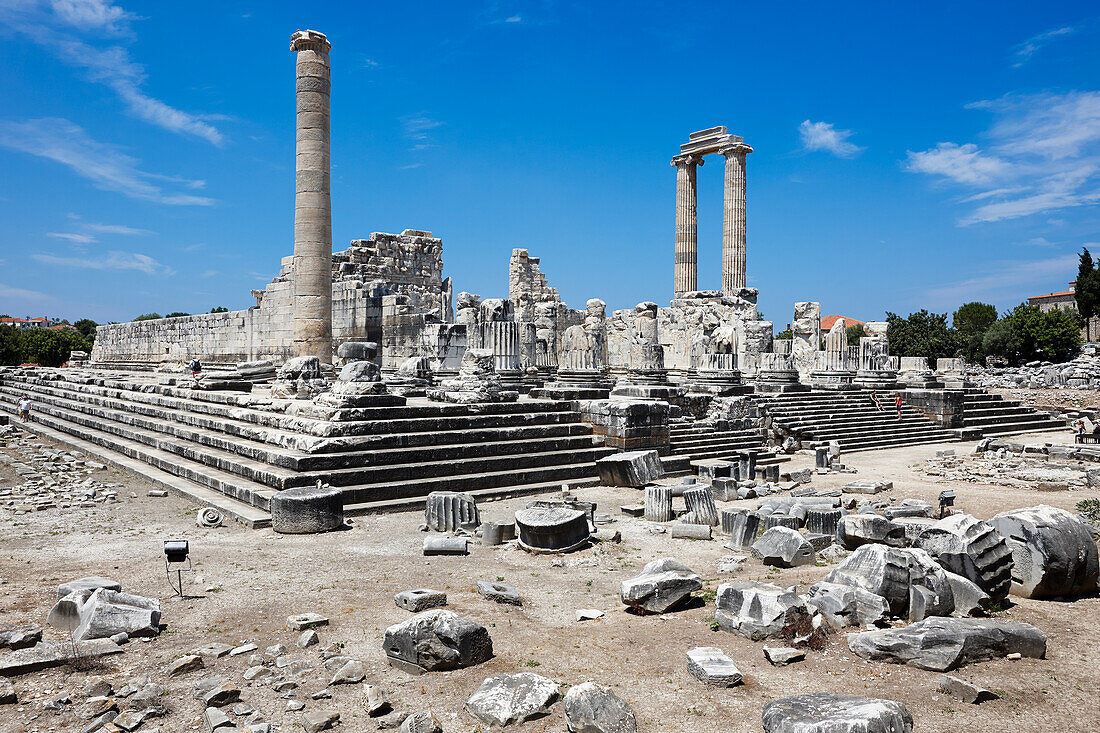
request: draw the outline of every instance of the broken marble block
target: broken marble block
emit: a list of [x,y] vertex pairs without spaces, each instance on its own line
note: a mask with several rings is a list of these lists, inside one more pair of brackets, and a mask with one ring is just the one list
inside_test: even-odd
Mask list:
[[905,664],[932,671],[946,672],[967,664],[1015,654],[1035,658],[1045,658],[1047,636],[1033,626],[1026,623],[987,619],[966,619],[933,617],[896,629],[891,628],[850,635],[848,639],[849,648],[858,655],[871,660]]
[[840,519],[845,514],[844,509],[819,507],[805,509],[805,528],[810,533],[835,537]]
[[638,576],[621,582],[621,601],[630,608],[642,613],[663,613],[677,607],[686,601],[694,591],[701,590],[702,586],[700,577],[680,562],[669,557],[649,562]]
[[342,492],[337,487],[319,486],[298,487],[279,491],[272,495],[269,504],[272,529],[278,533],[293,534],[305,534],[326,532],[341,528],[344,522]]
[[732,687],[742,683],[743,676],[736,666],[733,660],[720,649],[713,647],[696,647],[687,651],[687,667],[690,674],[705,684],[718,687]]
[[480,524],[480,516],[474,498],[468,493],[445,491],[430,492],[426,498],[425,513],[425,521],[429,529],[438,532],[451,532],[461,529],[471,531]]
[[424,588],[399,592],[394,596],[395,604],[400,608],[417,613],[433,608],[447,606],[447,597],[445,592]]
[[903,704],[887,700],[820,692],[810,694],[783,698],[766,703],[763,708],[762,717],[765,733],[911,733],[913,729],[913,717]]
[[[158,635],[161,614],[159,600],[101,588],[92,593],[79,607],[80,623],[73,632],[73,638],[77,641],[94,639],[109,638],[124,632],[130,637]],[[58,603],[64,603],[66,598]]]
[[415,674],[431,671],[465,668],[489,660],[493,655],[492,641],[488,632],[482,625],[447,610],[437,609],[418,614],[401,623],[388,627],[385,632],[383,647],[390,665]]
[[777,636],[793,637],[807,633],[812,627],[811,615],[803,599],[793,592],[774,585],[752,581],[735,581],[720,585],[717,591],[715,620],[723,630],[733,632],[755,641]]
[[863,626],[884,622],[890,617],[890,608],[885,598],[858,587],[822,581],[810,586],[806,601],[807,605],[818,611],[833,628],[838,629],[853,626]]
[[944,570],[923,550],[908,548],[895,548],[877,544],[861,546],[840,563],[823,578],[825,582],[860,588],[886,599],[892,614],[916,620],[929,615],[949,615],[954,609],[953,594]]
[[907,543],[904,527],[900,526],[877,514],[863,513],[848,515],[841,517],[838,522],[836,534],[838,544],[850,551],[864,545],[879,543],[896,547],[904,547]]
[[843,493],[856,494],[876,494],[893,489],[892,481],[874,480],[860,479],[846,484],[842,487]]
[[520,606],[522,605],[522,600],[518,591],[512,586],[497,582],[489,581],[478,581],[477,586],[478,593],[484,598],[497,603]]
[[957,514],[942,519],[920,533],[913,546],[928,552],[944,569],[970,580],[981,588],[992,600],[1002,600],[1008,595],[1012,581],[1013,561],[1012,553],[1006,541],[991,524],[966,514]]
[[597,460],[597,467],[602,485],[640,488],[661,478],[664,473],[658,452],[654,450],[642,450],[618,453]]
[[563,505],[555,506],[538,506],[516,511],[515,520],[518,531],[518,543],[523,549],[533,553],[560,552],[567,552],[578,549],[588,544],[592,535],[586,512]]
[[559,698],[558,684],[548,678],[529,672],[513,674],[503,674],[485,679],[478,689],[466,700],[465,710],[486,725],[503,727],[543,717],[549,713],[549,709]]
[[786,666],[793,663],[805,660],[805,652],[800,650],[788,647],[773,647],[765,646],[763,650],[765,657],[770,664],[774,666]]
[[709,486],[701,486],[697,488],[688,488],[682,493],[688,511],[680,518],[683,523],[712,526],[716,526],[720,523],[713,493]]
[[731,549],[743,551],[749,549],[756,540],[761,526],[761,518],[758,513],[745,509],[724,509],[721,515],[722,531],[730,535],[730,542],[726,545]]
[[1068,511],[1044,505],[1003,512],[993,517],[989,522],[1006,540],[1013,557],[1011,593],[1030,598],[1045,598],[1086,594],[1097,590],[1099,571],[1097,546],[1084,524]]
[[978,704],[1000,698],[997,694],[991,691],[972,684],[953,676],[944,674],[940,680],[939,687],[940,691],[968,704]]
[[449,555],[468,555],[468,548],[469,538],[460,536],[456,537],[448,536],[430,536],[424,538],[422,554],[426,556]]
[[788,568],[815,564],[816,558],[814,549],[804,536],[796,530],[784,527],[774,527],[765,531],[751,547],[752,554],[762,560],[763,564],[783,568]]
[[674,515],[672,506],[673,490],[671,486],[646,486],[645,492],[644,517],[649,522],[668,522],[672,520]]
[[122,587],[118,582],[105,578],[97,576],[91,576],[67,582],[58,586],[57,591],[57,599],[59,600],[73,593],[84,591],[88,595],[100,588],[104,588],[115,591],[121,591]]
[[571,687],[564,696],[564,710],[567,728],[570,733],[637,733],[637,725],[635,716],[629,704],[617,695],[609,688],[590,681]]

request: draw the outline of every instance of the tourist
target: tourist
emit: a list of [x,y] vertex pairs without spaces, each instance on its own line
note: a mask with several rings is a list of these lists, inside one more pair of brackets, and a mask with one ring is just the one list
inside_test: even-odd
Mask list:
[[877,394],[877,390],[872,390],[869,398],[872,405],[874,405],[879,411],[883,411],[883,407],[880,400],[879,396]]
[[201,375],[202,367],[200,360],[197,358],[193,358],[190,362],[188,366],[191,372],[194,379],[198,379]]
[[895,406],[897,413],[897,419],[900,420],[902,419],[902,407],[903,401],[900,392],[895,392]]
[[25,395],[18,400],[18,407],[21,420],[25,423],[29,421],[31,408],[31,401],[28,396]]

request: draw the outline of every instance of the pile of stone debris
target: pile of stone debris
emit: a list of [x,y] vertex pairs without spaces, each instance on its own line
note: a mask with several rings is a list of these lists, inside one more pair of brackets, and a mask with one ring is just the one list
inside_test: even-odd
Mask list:
[[1085,344],[1077,356],[1068,362],[1057,364],[1047,361],[1031,361],[1021,366],[1011,367],[967,365],[967,374],[978,386],[986,388],[1049,388],[1100,389],[1100,344]]
[[1025,445],[1001,440],[986,439],[979,444],[974,453],[957,456],[953,450],[938,451],[935,457],[927,459],[921,468],[924,475],[936,477],[937,483],[958,481],[996,485],[1045,491],[1059,491],[1076,490],[1100,486],[1100,467],[1095,467],[1095,462],[1100,462],[1100,446]]
[[43,444],[36,436],[13,425],[0,426],[0,446],[2,458],[21,479],[24,483],[8,487],[0,487],[0,509],[18,514],[55,509],[89,509],[105,503],[117,502],[121,484],[92,479],[92,473],[107,468],[104,464],[93,461],[80,452],[55,449]]

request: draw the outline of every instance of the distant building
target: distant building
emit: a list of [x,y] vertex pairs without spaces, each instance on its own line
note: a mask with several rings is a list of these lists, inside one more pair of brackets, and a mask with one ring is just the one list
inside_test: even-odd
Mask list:
[[0,318],[0,323],[13,326],[17,329],[23,330],[27,329],[44,328],[49,327],[51,323],[50,319],[45,317],[25,319],[9,317]]
[[1071,289],[1064,291],[1051,293],[1044,295],[1029,297],[1028,304],[1038,306],[1041,312],[1049,312],[1057,309],[1064,310],[1077,310],[1077,305],[1075,297],[1075,281],[1069,283]]
[[820,327],[822,332],[828,332],[833,326],[838,319],[843,319],[846,327],[850,327],[858,325],[864,325],[865,322],[849,317],[837,315],[828,315],[822,317],[820,321]]

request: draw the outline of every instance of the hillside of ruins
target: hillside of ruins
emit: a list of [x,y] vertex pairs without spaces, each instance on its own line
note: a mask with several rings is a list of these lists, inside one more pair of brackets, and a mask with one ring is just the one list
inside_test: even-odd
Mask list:
[[[966,730],[1096,730],[1100,637],[1100,347],[1085,342],[1067,363],[985,368],[957,359],[892,354],[888,323],[869,320],[853,340],[843,317],[824,328],[821,302],[802,300],[775,322],[760,316],[757,289],[747,286],[750,160],[771,155],[722,125],[688,133],[652,167],[668,177],[670,299],[610,311],[597,291],[586,302],[564,302],[553,279],[576,265],[551,253],[514,248],[498,291],[471,293],[448,274],[444,231],[364,232],[351,242],[333,242],[330,88],[332,44],[323,32],[299,29],[289,39],[295,67],[294,247],[248,309],[100,325],[90,353],[73,352],[63,367],[0,366],[0,733],[66,731],[118,733],[324,731],[619,733],[724,730],[776,733],[899,733]],[[699,290],[698,166],[723,165],[720,290]]]

